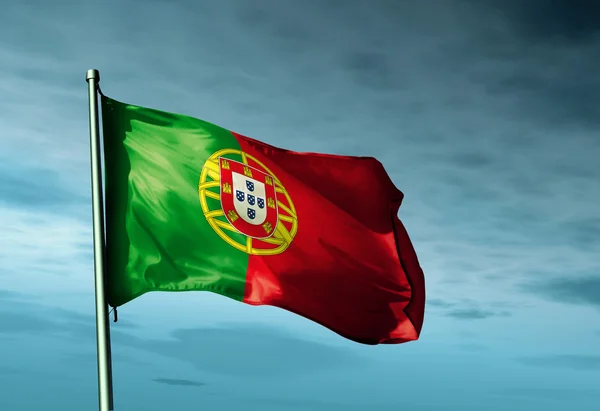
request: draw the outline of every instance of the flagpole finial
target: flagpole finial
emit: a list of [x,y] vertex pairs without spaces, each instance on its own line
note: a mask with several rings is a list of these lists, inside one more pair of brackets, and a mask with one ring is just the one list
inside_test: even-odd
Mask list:
[[91,80],[96,80],[96,82],[99,82],[100,80],[100,75],[98,70],[94,69],[89,69],[86,74],[86,81],[88,82]]

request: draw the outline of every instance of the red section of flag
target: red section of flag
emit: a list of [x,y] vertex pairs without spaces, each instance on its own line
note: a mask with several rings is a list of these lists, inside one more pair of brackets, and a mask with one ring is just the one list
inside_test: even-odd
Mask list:
[[290,247],[281,254],[265,256],[250,255],[244,302],[255,305],[265,304],[280,307],[310,319],[349,339],[366,344],[400,343],[417,339],[422,327],[425,298],[424,277],[411,242],[397,214],[403,195],[392,183],[380,162],[372,158],[300,153],[283,150],[234,133],[243,151],[266,165],[282,183],[289,194],[296,208],[298,220],[298,231]]

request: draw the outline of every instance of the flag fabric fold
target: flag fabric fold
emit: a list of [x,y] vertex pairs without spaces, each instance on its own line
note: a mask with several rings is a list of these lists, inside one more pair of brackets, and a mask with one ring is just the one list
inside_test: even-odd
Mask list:
[[120,306],[149,291],[211,291],[251,305],[270,305],[288,310],[322,325],[348,339],[365,344],[400,343],[418,339],[423,321],[425,298],[424,276],[407,233],[397,214],[404,195],[394,185],[380,162],[373,158],[295,152],[274,147],[198,119],[122,103],[102,95],[102,114],[105,164],[107,295],[111,307]]

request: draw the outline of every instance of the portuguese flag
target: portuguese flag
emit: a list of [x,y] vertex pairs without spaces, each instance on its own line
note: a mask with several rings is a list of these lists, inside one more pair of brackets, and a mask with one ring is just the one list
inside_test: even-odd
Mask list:
[[373,158],[292,152],[251,139],[198,119],[122,103],[102,95],[101,99],[105,165],[106,265],[108,303],[116,308],[150,291],[210,291],[252,305],[270,305],[288,310],[320,324],[348,339],[365,344],[400,343],[417,339],[423,322],[425,295],[424,277],[411,242],[397,214],[403,195],[393,184],[380,162]]

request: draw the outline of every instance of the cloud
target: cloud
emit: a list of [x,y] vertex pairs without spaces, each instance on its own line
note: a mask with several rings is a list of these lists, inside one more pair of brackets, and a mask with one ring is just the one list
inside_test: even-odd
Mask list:
[[431,299],[427,299],[426,304],[429,306],[435,307],[446,308],[454,307],[456,304],[441,299],[433,298]]
[[[0,334],[9,335],[21,335],[48,336],[58,338],[64,338],[79,342],[88,341],[90,347],[95,347],[95,333],[96,321],[94,312],[83,312],[76,309],[59,307],[52,305],[38,303],[39,296],[17,293],[5,290],[0,290]],[[121,320],[117,323],[111,323],[111,330],[117,334],[123,334],[121,330],[135,329],[135,325]],[[93,295],[90,295],[90,300],[93,301]]]
[[530,293],[538,295],[550,301],[573,304],[588,305],[594,306],[600,308],[600,276],[589,276],[587,277],[570,277],[549,279],[522,286],[523,289]]
[[455,309],[450,311],[446,313],[446,316],[461,320],[475,320],[486,319],[492,317],[502,316],[503,317],[510,316],[510,313],[506,311],[501,311],[499,312],[484,310],[476,308],[466,308],[462,309]]
[[[488,302],[498,299],[525,305],[539,297],[597,307],[590,294],[575,284],[556,286],[555,278],[583,278],[597,274],[599,181],[597,129],[600,124],[597,66],[599,57],[593,11],[582,2],[549,2],[542,9],[532,1],[314,1],[106,1],[100,9],[92,2],[60,2],[60,6],[11,2],[0,12],[0,153],[0,256],[1,278],[6,287],[16,291],[30,290],[50,306],[58,291],[67,294],[92,289],[87,94],[83,73],[87,68],[100,68],[104,93],[123,101],[193,115],[289,149],[379,156],[406,197],[400,213],[415,243],[428,283],[428,310],[459,327],[477,326],[478,338],[487,339],[483,319],[492,322],[511,311],[516,328],[530,317],[517,314],[521,307],[497,307]],[[116,363],[144,356],[227,375],[252,378],[292,376],[361,369],[369,364],[356,354],[279,331],[247,324],[225,324],[220,327],[177,331],[164,340],[142,337],[145,330],[133,329],[122,320],[112,325]],[[86,314],[23,305],[33,299],[5,292],[0,298],[1,336],[21,336],[29,341],[67,340],[87,352],[61,356],[61,361],[90,361],[86,367],[93,376],[95,343],[93,309]],[[260,409],[376,409],[378,405],[322,403],[317,398],[301,400],[301,391],[297,399],[274,398],[246,407]],[[551,314],[540,315],[540,339],[553,333]],[[527,280],[543,291],[510,292]],[[182,376],[167,366],[169,373],[152,369],[150,376]],[[177,308],[161,307],[164,316],[177,315]],[[549,277],[552,287],[542,287]],[[466,294],[474,301],[460,300]]]
[[[479,37],[473,57],[477,56],[481,62],[468,71],[470,78],[475,82],[484,86],[487,91],[504,99],[507,104],[513,104],[513,115],[528,116],[530,121],[543,122],[559,127],[572,126],[593,127],[598,125],[599,111],[597,104],[600,98],[593,92],[600,84],[593,72],[600,58],[600,49],[598,41],[598,5],[592,1],[582,0],[566,2],[552,0],[541,10],[535,1],[510,0],[499,6],[496,1],[470,2],[480,20]],[[482,56],[487,56],[490,60],[486,61]]]
[[[295,4],[278,1],[263,1],[250,4],[242,2],[235,2],[232,18],[244,31],[259,35],[273,47],[279,51],[287,53],[289,58],[303,54],[309,51],[314,43],[319,40],[319,32],[308,28],[310,19],[316,17],[311,13],[307,13],[307,7],[299,7]],[[279,17],[291,8],[295,12],[287,15],[285,19]]]
[[176,379],[162,378],[153,379],[155,382],[167,385],[175,386],[194,387],[201,387],[207,384],[199,382],[198,382],[185,379]]
[[88,197],[82,197],[80,193],[67,190],[61,182],[55,170],[31,166],[25,167],[0,158],[0,183],[0,202],[20,209],[43,210],[49,211],[56,210],[61,210],[76,203],[81,207],[89,207],[85,201]]
[[[268,410],[307,410],[340,411],[362,411],[371,409],[376,410],[394,409],[398,407],[398,402],[393,403],[375,400],[367,403],[345,402],[320,401],[316,399],[307,399],[302,397],[298,398],[265,398],[261,399],[249,398],[244,401],[243,407],[245,410],[249,406],[257,406],[251,409],[261,410],[266,408]],[[429,409],[416,404],[403,402],[402,405],[408,409],[418,411],[424,411]]]
[[9,286],[13,289],[26,289],[33,294],[40,290],[49,291],[63,291],[66,285],[72,292],[81,291],[90,285],[85,281],[72,279],[91,274],[92,230],[88,221],[84,221],[75,214],[58,214],[41,209],[34,212],[27,209],[0,206],[0,225],[2,229],[0,236],[0,278],[10,278]]
[[54,322],[29,313],[9,312],[0,312],[0,334],[28,333],[40,335],[45,335],[59,330],[63,328],[61,325]]
[[8,290],[0,289],[0,302],[3,301],[20,300],[30,298],[30,297],[25,294],[24,294],[17,292]]
[[552,42],[561,41],[571,44],[585,43],[596,39],[600,34],[600,6],[595,0],[574,0],[567,2],[556,0],[547,1],[541,10],[539,4],[534,0],[508,0],[499,5],[491,1],[483,1],[503,16],[514,28],[521,38],[531,41],[544,42]]
[[445,316],[460,320],[480,320],[495,317],[507,317],[512,314],[505,308],[517,308],[514,304],[503,302],[487,302],[486,308],[482,308],[481,304],[471,299],[463,299],[459,301],[450,301],[437,298],[427,299],[426,305],[438,310]]
[[391,59],[385,54],[381,52],[364,50],[366,51],[352,51],[341,57],[341,61],[342,67],[350,73],[353,79],[358,85],[372,89],[390,92],[399,87],[401,83]]
[[573,218],[560,225],[564,233],[572,245],[590,250],[596,249],[600,243],[600,217],[583,218]]
[[[196,116],[289,149],[379,156],[406,197],[400,213],[409,230],[428,279],[428,292],[440,300],[427,303],[441,315],[464,321],[504,315],[505,308],[489,306],[490,299],[535,300],[533,293],[507,293],[515,283],[593,272],[600,249],[597,239],[598,155],[597,47],[588,40],[595,37],[592,25],[575,35],[572,27],[549,17],[549,25],[531,13],[531,4],[515,0],[502,3],[465,1],[376,2],[213,2],[158,1],[145,8],[142,2],[108,1],[100,10],[90,2],[61,3],[61,7],[9,5],[0,16],[0,58],[4,63],[1,79],[0,151],[7,157],[29,159],[16,173],[3,169],[0,179],[25,193],[41,193],[38,184],[45,185],[57,212],[22,207],[28,198],[5,203],[0,211],[0,227],[11,235],[0,235],[0,276],[16,291],[27,285],[44,290],[79,291],[91,287],[91,235],[89,206],[76,206],[81,218],[61,210],[65,195],[84,198],[89,192],[89,158],[86,90],[82,72],[90,66],[101,69],[103,90],[110,96],[132,103]],[[281,375],[286,360],[303,372],[339,367],[362,359],[331,352],[328,347],[290,343],[289,349],[270,348],[270,337],[287,347],[286,335],[259,332],[253,347],[243,347],[233,325],[218,329],[180,330],[169,340],[144,341],[114,332],[115,343],[230,374],[236,373],[223,354],[207,355],[222,340],[249,356],[268,358],[263,366],[252,359],[235,357],[245,369],[262,366],[264,375]],[[576,16],[550,5],[539,13]],[[41,168],[49,178],[41,183],[19,181],[37,176]],[[458,295],[472,295],[474,304],[453,303]],[[193,344],[204,347],[205,352],[192,351]],[[35,318],[23,318],[33,329]],[[241,328],[241,337],[255,331]],[[564,19],[581,23],[581,16]],[[316,360],[303,358],[314,351]],[[91,327],[84,334],[94,339]],[[88,47],[98,37],[104,41]],[[162,25],[151,25],[159,17]]]
[[546,368],[558,368],[569,369],[579,371],[600,371],[600,356],[594,355],[587,355],[575,354],[573,355],[553,355],[517,358],[517,361],[525,365]]
[[37,337],[45,337],[64,338],[79,342],[86,341],[90,343],[90,347],[94,347],[95,337],[95,316],[75,310],[35,303],[35,296],[24,295],[27,298],[15,299],[8,299],[4,298],[0,300],[0,334],[5,336],[26,335]]
[[170,340],[143,340],[128,338],[120,338],[119,343],[190,363],[201,370],[223,375],[265,377],[269,376],[299,374],[356,367],[367,360],[349,350],[303,339],[298,336],[284,332],[277,328],[256,324],[229,324],[218,328],[179,329],[172,332]]
[[[123,325],[120,320],[116,323],[111,323],[111,337],[115,353],[114,360],[131,362],[122,350],[158,354],[164,357],[190,363],[200,370],[222,375],[262,377],[308,373],[349,368],[367,364],[366,359],[352,350],[328,345],[304,339],[299,336],[282,331],[278,328],[257,324],[225,324],[218,328],[179,329],[172,332],[169,339],[142,338],[135,335],[128,324]],[[27,302],[8,301],[0,305],[0,335],[31,335],[66,339],[79,344],[85,343],[90,350],[84,353],[71,353],[68,357],[80,362],[92,361],[95,347],[95,315],[72,310]],[[134,356],[133,362],[140,363]]]
[[489,347],[481,344],[468,343],[465,343],[461,344],[457,344],[457,347],[461,350],[466,351],[470,353],[477,352],[485,351],[489,349]]
[[491,165],[498,160],[496,157],[492,157],[491,153],[472,151],[464,151],[466,152],[455,153],[450,155],[449,161],[457,166],[462,168],[473,169],[483,169]]
[[580,400],[583,398],[588,398],[593,399],[600,398],[600,393],[592,390],[556,388],[552,389],[547,388],[527,387],[520,387],[518,388],[511,388],[492,392],[496,395],[512,397],[527,398],[535,400],[568,401]]
[[16,374],[19,374],[19,370],[15,368],[0,366],[0,378],[3,377],[8,377],[12,376]]

